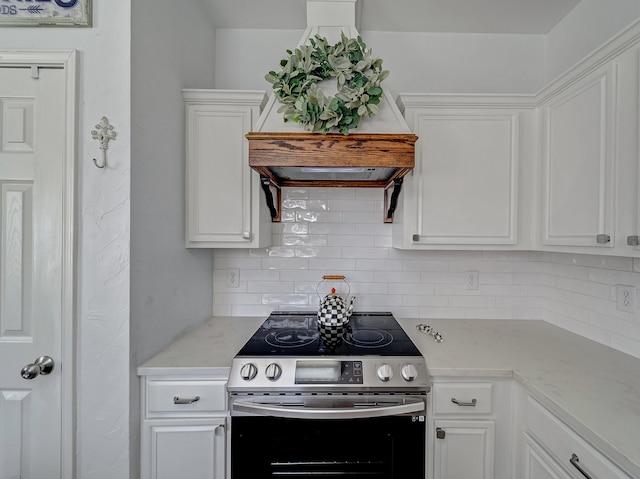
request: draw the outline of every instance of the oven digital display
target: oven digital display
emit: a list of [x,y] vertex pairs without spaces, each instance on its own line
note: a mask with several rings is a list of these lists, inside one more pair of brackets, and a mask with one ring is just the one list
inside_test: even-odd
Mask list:
[[317,360],[300,360],[296,361],[295,380],[295,384],[363,384],[362,361]]

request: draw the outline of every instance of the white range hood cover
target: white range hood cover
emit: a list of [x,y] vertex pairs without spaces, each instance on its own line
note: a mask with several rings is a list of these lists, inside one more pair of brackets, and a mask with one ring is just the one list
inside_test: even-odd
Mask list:
[[[297,46],[308,44],[309,40],[317,35],[326,38],[331,45],[340,42],[342,32],[349,38],[357,38],[359,34],[355,26],[356,14],[356,0],[307,0],[307,28]],[[350,133],[411,133],[411,132],[399,109],[393,100],[394,96],[385,86],[383,81],[382,87],[384,92],[383,97],[379,105],[380,113],[369,118],[363,118],[356,129],[351,130]],[[304,130],[301,124],[292,121],[284,122],[283,114],[277,112],[281,105],[272,93],[253,131],[260,132],[300,132]],[[326,80],[321,83],[326,96],[335,94],[337,90],[336,80]]]

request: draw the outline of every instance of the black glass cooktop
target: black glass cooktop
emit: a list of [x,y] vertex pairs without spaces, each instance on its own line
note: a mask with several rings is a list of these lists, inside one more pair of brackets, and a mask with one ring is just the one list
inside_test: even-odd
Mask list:
[[375,355],[384,356],[420,356],[420,352],[390,312],[353,313],[348,324],[336,344],[330,344],[322,338],[318,330],[316,312],[274,312],[264,322],[239,352],[237,356],[367,356]]

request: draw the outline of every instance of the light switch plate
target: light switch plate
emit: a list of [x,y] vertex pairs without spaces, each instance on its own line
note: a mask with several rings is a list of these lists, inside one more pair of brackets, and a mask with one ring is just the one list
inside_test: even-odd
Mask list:
[[616,285],[616,306],[618,310],[631,313],[635,313],[636,309],[636,290],[635,286],[623,285]]

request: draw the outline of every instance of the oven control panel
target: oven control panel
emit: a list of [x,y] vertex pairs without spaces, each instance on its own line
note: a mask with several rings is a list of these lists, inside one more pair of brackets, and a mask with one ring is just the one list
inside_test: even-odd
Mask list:
[[429,383],[425,360],[421,357],[369,357],[356,359],[350,358],[276,358],[253,357],[236,357],[232,365],[228,386],[229,391],[246,392],[272,390],[336,390],[345,391],[378,389],[404,391],[428,389]]
[[296,360],[295,380],[295,384],[363,384],[363,366],[362,361],[342,360]]

